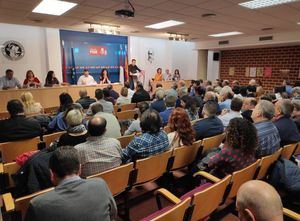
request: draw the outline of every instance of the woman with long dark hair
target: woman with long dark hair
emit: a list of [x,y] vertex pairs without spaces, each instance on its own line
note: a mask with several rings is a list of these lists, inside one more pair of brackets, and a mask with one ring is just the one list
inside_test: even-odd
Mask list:
[[48,71],[47,76],[45,81],[45,85],[43,86],[48,87],[52,87],[54,85],[59,85],[59,81],[58,80],[55,76],[55,75],[54,71]]
[[109,79],[109,75],[107,69],[103,69],[101,72],[100,77],[100,84],[110,84],[111,82]]

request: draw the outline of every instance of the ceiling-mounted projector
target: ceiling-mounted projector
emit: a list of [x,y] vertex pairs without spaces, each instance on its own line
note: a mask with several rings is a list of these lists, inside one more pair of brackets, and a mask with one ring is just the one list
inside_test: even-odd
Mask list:
[[131,0],[128,0],[128,3],[131,8],[131,10],[129,9],[123,9],[117,10],[115,11],[115,15],[119,16],[123,18],[127,18],[134,17],[135,13],[135,10],[133,6],[130,1]]

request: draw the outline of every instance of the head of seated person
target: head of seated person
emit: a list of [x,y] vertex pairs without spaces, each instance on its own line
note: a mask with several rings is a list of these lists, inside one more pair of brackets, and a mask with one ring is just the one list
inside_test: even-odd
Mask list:
[[102,89],[96,89],[95,92],[95,96],[97,100],[102,100],[104,96],[103,91]]
[[232,90],[229,86],[225,86],[221,89],[220,93],[221,101],[224,101],[228,99],[232,99],[234,94]]
[[122,87],[121,92],[120,93],[122,97],[128,97],[128,88],[126,87]]
[[51,178],[52,182],[55,186],[59,184],[64,180],[75,176],[79,176],[80,174],[80,167],[79,156],[77,151],[74,147],[68,146],[63,146],[58,148],[53,152],[53,153],[49,160],[49,165],[51,176]]
[[137,85],[137,89],[136,87],[137,91],[144,90],[144,88],[142,82],[139,82],[138,80]]
[[204,98],[204,102],[211,101],[219,102],[218,101],[218,100],[216,95],[217,94],[211,91],[206,91],[208,92],[205,92]]
[[242,111],[243,109],[243,111],[248,110],[253,110],[257,104],[257,102],[255,98],[244,98],[243,103]]
[[65,118],[67,123],[69,127],[68,126],[67,132],[70,134],[78,135],[82,135],[87,133],[87,131],[84,125],[83,124],[83,115],[81,111],[77,109],[72,109],[74,110],[71,110],[67,113]]
[[233,98],[230,106],[231,110],[231,111],[240,112],[242,108],[243,104],[243,101],[239,98],[235,97],[237,98]]
[[169,107],[170,108],[175,107],[176,101],[177,98],[174,96],[168,95],[170,96],[166,96],[165,98],[165,102],[167,109]]
[[64,92],[60,94],[59,98],[60,102],[60,106],[58,112],[62,112],[68,109],[70,105],[72,105],[74,101],[73,100],[71,96],[69,96],[71,95],[65,92]]
[[190,94],[188,92],[188,88],[186,87],[179,87],[178,90],[178,95],[180,98],[184,96]]
[[7,104],[7,110],[9,113],[11,118],[13,118],[22,115],[20,116],[24,116],[24,107],[22,103],[17,99],[12,99],[14,100],[10,100]]
[[265,182],[257,180],[252,180],[243,184],[239,189],[237,194],[236,205],[238,211],[240,221],[283,221],[283,207],[280,196],[277,192],[272,186]]
[[86,89],[81,89],[79,92],[79,94],[80,98],[84,98],[87,97],[88,94]]
[[203,112],[202,110],[204,118],[211,118],[216,117],[218,109],[217,104],[215,101],[211,100],[210,100],[206,102],[203,107]]
[[251,118],[253,119],[254,123],[258,123],[264,121],[270,121],[274,117],[275,111],[274,105],[270,101],[266,100],[260,100],[256,106],[255,107],[252,113]]
[[143,133],[147,133],[154,134],[158,133],[161,129],[162,125],[162,121],[160,116],[157,111],[148,109],[141,115],[140,121],[140,125]]
[[293,101],[292,99],[292,103],[294,106],[294,110],[292,115],[293,117],[297,117],[300,116],[300,100],[298,100],[294,99]]
[[300,99],[300,85],[298,86],[293,88],[292,91],[292,95],[295,99],[296,98]]
[[292,100],[286,99],[281,99],[283,100],[278,100],[275,104],[275,114],[276,118],[285,117],[285,118],[289,118],[291,117],[294,110],[294,106],[291,101]]
[[247,87],[245,86],[241,86],[240,89],[240,93],[242,97],[247,97]]
[[110,93],[108,88],[104,88],[103,91],[104,100],[105,98],[109,98],[110,97]]
[[165,96],[165,91],[161,88],[159,89],[157,89],[155,93],[155,96],[157,100],[163,100]]
[[142,115],[145,111],[149,109],[150,106],[148,102],[139,102],[141,103],[137,103],[139,104],[137,105],[139,110],[139,114]]
[[93,116],[99,112],[103,112],[103,106],[99,103],[95,102],[97,103],[92,104],[91,107],[92,116]]
[[97,137],[101,136],[105,134],[106,130],[107,121],[103,118],[98,116],[94,116],[89,120],[88,127],[88,131],[90,136],[93,137]]

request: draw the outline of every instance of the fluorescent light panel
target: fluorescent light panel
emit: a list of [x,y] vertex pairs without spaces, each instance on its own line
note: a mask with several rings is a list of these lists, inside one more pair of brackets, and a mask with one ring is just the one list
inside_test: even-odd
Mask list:
[[39,5],[34,8],[32,12],[37,13],[52,15],[54,15],[58,16],[63,14],[77,5],[77,3],[73,3],[64,1],[54,0],[43,0]]
[[163,22],[150,25],[144,27],[148,28],[157,29],[162,29],[170,27],[184,24],[184,22],[177,21],[173,20],[169,20],[164,22]]
[[242,2],[244,3],[239,3],[239,5],[250,9],[256,9],[268,7],[275,6],[277,5],[289,3],[299,1],[297,0],[251,0],[253,1]]
[[233,32],[226,32],[224,33],[212,34],[208,36],[215,37],[221,37],[230,36],[244,34],[241,32],[235,31]]

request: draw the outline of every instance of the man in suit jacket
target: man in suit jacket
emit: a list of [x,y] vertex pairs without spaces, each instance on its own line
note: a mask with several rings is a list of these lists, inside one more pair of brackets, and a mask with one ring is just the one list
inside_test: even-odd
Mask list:
[[42,135],[42,131],[40,125],[37,120],[25,117],[23,104],[19,101],[19,100],[15,99],[14,100],[10,100],[7,104],[7,109],[10,115],[10,118],[5,120],[1,120],[0,123],[0,143],[2,142],[6,142],[19,140],[32,138],[38,136]]
[[49,163],[51,178],[54,185],[56,185],[55,189],[38,196],[31,200],[25,219],[27,221],[96,221],[94,220],[108,221],[114,219],[117,214],[116,204],[112,195],[105,182],[101,179],[93,179],[85,180],[80,178],[80,166],[78,152],[74,147],[67,146],[57,148],[50,158]]
[[203,111],[204,119],[197,122],[193,126],[196,132],[196,140],[201,140],[201,139],[209,137],[223,133],[224,129],[224,127],[222,122],[217,116],[216,118],[217,108],[217,103],[214,101],[208,101],[204,104]]
[[131,103],[138,103],[144,101],[150,101],[150,96],[148,92],[143,88],[143,84],[140,82],[138,82],[137,85],[137,89],[133,96],[131,100]]

